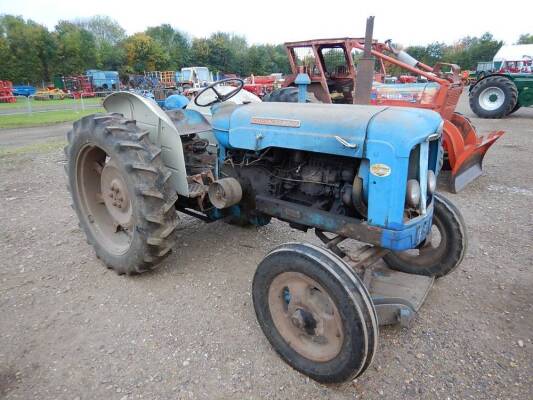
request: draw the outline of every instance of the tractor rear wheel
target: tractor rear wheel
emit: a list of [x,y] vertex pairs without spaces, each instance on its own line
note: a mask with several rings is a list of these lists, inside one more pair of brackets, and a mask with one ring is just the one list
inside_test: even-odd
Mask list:
[[[274,90],[263,97],[263,102],[285,102],[298,103],[298,87],[290,86]],[[317,103],[318,101],[313,93],[308,93],[306,103]]]
[[286,87],[277,89],[267,94],[263,97],[263,102],[298,102],[298,88],[294,87]]
[[289,243],[280,246],[268,254],[259,265],[254,276],[252,291],[254,307],[258,321],[265,335],[273,347],[285,361],[295,369],[317,381],[325,383],[340,382],[354,378],[364,372],[371,363],[377,347],[378,333],[377,316],[370,296],[364,285],[348,266],[338,257],[328,250],[304,243]]
[[461,262],[467,249],[466,225],[459,210],[447,199],[439,194],[434,194],[434,209],[432,230],[430,234],[418,248],[401,252],[391,252],[384,256],[385,263],[392,269],[407,273],[420,275],[431,276],[438,278],[446,275],[453,271]]
[[469,102],[471,110],[478,116],[482,118],[492,118],[496,119],[501,118],[507,115],[513,110],[517,103],[518,95],[518,91],[513,81],[504,76],[494,75],[496,76],[490,76],[477,82],[472,90],[470,91]]
[[72,130],[67,134],[68,144],[65,148],[68,188],[72,197],[72,206],[80,221],[80,228],[85,232],[88,243],[92,245],[98,257],[110,268],[121,274],[133,274],[147,271],[155,267],[171,250],[177,215],[174,206],[177,196],[169,182],[170,173],[162,163],[160,149],[148,140],[147,133],[136,126],[135,121],[125,119],[119,114],[87,116],[76,122]]

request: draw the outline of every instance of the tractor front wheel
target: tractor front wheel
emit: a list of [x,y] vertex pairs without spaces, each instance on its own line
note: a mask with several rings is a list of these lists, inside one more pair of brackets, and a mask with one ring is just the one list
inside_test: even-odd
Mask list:
[[258,321],[265,335],[273,347],[286,362],[297,370],[320,382],[327,383],[340,382],[357,377],[370,365],[377,347],[378,333],[378,325],[376,313],[370,296],[361,281],[341,259],[328,250],[304,243],[289,243],[272,250],[259,265],[254,276],[252,292],[254,306]]
[[87,116],[76,122],[72,131],[67,134],[68,144],[65,148],[68,188],[72,197],[72,206],[80,221],[80,228],[85,232],[88,243],[92,245],[98,257],[110,268],[121,274],[136,274],[152,269],[170,252],[177,218],[174,204],[177,198],[169,182],[170,172],[164,166],[161,159],[161,150],[148,141],[147,133],[136,126],[135,121],[127,120],[118,114]]
[[433,226],[430,233],[418,248],[401,252],[391,252],[384,256],[385,263],[392,269],[412,274],[431,276],[438,278],[446,275],[453,271],[461,262],[467,249],[467,243],[466,226],[459,210],[447,198],[435,193],[434,200]]
[[477,82],[472,90],[470,91],[469,102],[471,110],[478,116],[482,118],[491,118],[498,119],[510,114],[517,104],[518,91],[513,81],[503,76],[496,75],[490,76]]

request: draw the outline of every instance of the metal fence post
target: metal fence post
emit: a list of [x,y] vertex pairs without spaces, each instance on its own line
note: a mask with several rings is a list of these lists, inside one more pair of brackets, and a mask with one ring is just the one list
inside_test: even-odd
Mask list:
[[27,107],[28,111],[29,114],[32,115],[32,108],[31,104],[30,97],[33,97],[30,95],[28,96],[26,96]]

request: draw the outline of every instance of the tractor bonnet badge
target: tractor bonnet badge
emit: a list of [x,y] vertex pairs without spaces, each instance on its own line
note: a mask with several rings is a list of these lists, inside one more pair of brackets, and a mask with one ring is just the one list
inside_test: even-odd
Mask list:
[[371,173],[376,176],[380,177],[384,177],[389,176],[391,172],[391,168],[388,165],[384,164],[372,164],[370,168]]
[[278,126],[295,128],[299,128],[301,124],[300,120],[288,119],[271,118],[251,117],[251,124],[265,125]]

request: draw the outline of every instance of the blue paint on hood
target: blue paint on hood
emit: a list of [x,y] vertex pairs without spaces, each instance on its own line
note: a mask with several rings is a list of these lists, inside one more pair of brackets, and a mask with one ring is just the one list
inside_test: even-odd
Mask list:
[[[255,103],[241,106],[227,105],[212,108],[213,118],[212,124],[217,138],[224,147],[258,151],[270,147],[277,147],[361,158],[365,157],[365,145],[367,140],[389,143],[394,149],[394,153],[400,157],[408,157],[413,146],[431,134],[436,132],[442,120],[440,116],[433,111],[400,107],[289,103]],[[342,140],[357,147],[353,148],[343,145]]]

